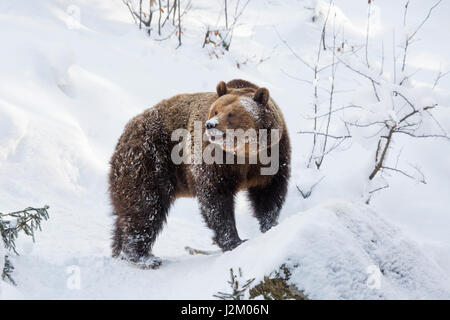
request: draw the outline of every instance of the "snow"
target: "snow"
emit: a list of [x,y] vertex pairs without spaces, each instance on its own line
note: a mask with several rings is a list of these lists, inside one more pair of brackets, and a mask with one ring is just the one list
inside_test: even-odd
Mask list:
[[[450,297],[450,280],[442,269],[426,255],[414,241],[405,237],[399,230],[388,223],[369,207],[341,200],[330,200],[317,207],[291,216],[283,221],[283,223],[248,243],[244,244],[231,253],[220,258],[224,263],[228,260],[249,274],[256,275],[258,279],[286,261],[288,266],[299,265],[294,270],[290,281],[298,287],[303,289],[309,298],[318,299],[432,299]],[[380,270],[379,287],[375,288],[367,284],[373,268]],[[271,252],[271,254],[259,256],[255,252]]]
[[[207,299],[219,291],[225,292],[229,290],[227,283],[230,268],[241,269],[245,278],[255,277],[257,282],[281,265],[295,266],[290,282],[303,290],[311,299],[450,299],[450,280],[443,270],[420,247],[416,242],[404,236],[402,232],[388,223],[367,206],[342,200],[330,200],[320,206],[290,216],[279,225],[243,244],[231,252],[209,256],[179,256],[167,259],[164,267],[152,271],[136,269],[122,261],[103,256],[77,256],[60,265],[25,256],[19,265],[27,271],[27,275],[19,275],[22,283],[18,288],[29,298],[86,298],[90,299],[133,298],[156,298],[167,299],[174,298]],[[80,289],[69,289],[65,287],[72,274],[68,272],[73,265],[80,269]],[[380,275],[377,287],[370,286],[371,268],[375,268]]]
[[[374,195],[369,207],[363,203],[368,190],[367,176],[372,168],[376,139],[367,139],[373,132],[361,130],[326,157],[320,171],[305,167],[311,148],[311,136],[297,135],[297,131],[311,129],[313,90],[311,83],[294,79],[312,80],[312,73],[282,42],[279,35],[308,63],[314,63],[324,15],[328,9],[328,1],[291,0],[281,1],[251,1],[235,31],[230,52],[215,58],[208,48],[201,47],[207,25],[214,26],[220,19],[219,5],[212,1],[196,0],[186,17],[183,45],[175,50],[178,40],[155,41],[133,25],[128,12],[120,0],[68,1],[64,0],[20,1],[7,0],[0,3],[0,36],[5,44],[0,52],[0,212],[13,211],[27,207],[49,205],[50,220],[46,221],[34,244],[26,236],[18,239],[19,256],[11,256],[17,288],[0,280],[0,298],[11,299],[152,298],[169,299],[210,298],[218,291],[228,291],[229,267],[241,267],[245,277],[260,279],[284,263],[299,264],[291,280],[311,298],[366,299],[450,298],[450,218],[448,211],[450,144],[441,140],[412,140],[400,136],[395,144],[399,165],[420,165],[428,184],[420,184],[400,175],[387,176],[390,188]],[[155,243],[154,253],[164,261],[159,270],[141,270],[111,258],[110,240],[113,221],[107,190],[108,161],[127,121],[147,108],[178,93],[214,91],[218,82],[241,77],[267,88],[283,112],[289,129],[293,149],[291,184],[278,226],[262,235],[243,192],[237,196],[236,217],[240,238],[249,240],[231,252],[210,256],[189,256],[184,246],[207,250],[218,250],[211,242],[212,232],[204,225],[195,199],[179,199],[171,209],[166,227]],[[411,46],[407,67],[420,70],[404,89],[419,104],[439,103],[443,108],[437,113],[445,130],[450,131],[450,77],[443,77],[433,91],[432,86],[437,72],[450,70],[450,45],[436,36],[436,30],[449,30],[448,3],[444,1],[420,32],[420,40]],[[385,70],[391,66],[393,28],[403,24],[402,13],[403,3],[380,0],[372,4],[370,56],[374,63],[381,53],[381,38],[384,42],[386,55]],[[378,117],[396,118],[388,103],[377,103],[370,85],[342,66],[338,68],[336,105],[365,105]],[[336,15],[336,27],[344,27],[349,47],[364,44],[368,2],[337,0],[330,16]],[[430,4],[417,0],[410,3],[408,25],[418,26]],[[361,109],[345,109],[345,120],[368,118]],[[74,12],[73,4],[80,10],[80,25],[74,24],[68,15]],[[378,78],[388,87],[395,75],[387,71]],[[371,275],[377,274],[378,267],[382,275],[378,288],[373,288]],[[316,80],[319,88],[329,85],[328,77],[323,75]],[[296,187],[304,191],[313,190],[307,200],[301,197]],[[306,8],[315,8],[319,23],[311,23],[312,10]],[[318,104],[327,104],[326,93],[322,89]],[[398,31],[396,38],[399,42],[403,35]]]

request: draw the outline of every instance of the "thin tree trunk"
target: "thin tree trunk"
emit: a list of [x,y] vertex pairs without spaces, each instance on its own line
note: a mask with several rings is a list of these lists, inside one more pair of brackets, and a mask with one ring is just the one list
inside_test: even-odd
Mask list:
[[182,43],[181,40],[181,10],[180,4],[181,0],[178,0],[178,30],[179,28],[178,33],[178,37],[179,43],[178,47],[181,46]]
[[177,5],[177,0],[174,0],[174,4],[173,19],[173,24],[175,27],[175,21]]
[[142,29],[142,0],[140,0],[139,5],[139,29]]
[[151,25],[153,14],[152,7],[151,9],[152,4],[152,0],[150,0],[149,3],[149,18],[147,26],[148,28],[148,33],[150,36],[151,32]]
[[228,22],[227,7],[227,0],[224,0],[225,4],[225,16],[226,28],[228,31]]
[[159,12],[158,27],[158,35],[161,35],[161,19],[162,13],[161,0],[158,1],[159,7]]

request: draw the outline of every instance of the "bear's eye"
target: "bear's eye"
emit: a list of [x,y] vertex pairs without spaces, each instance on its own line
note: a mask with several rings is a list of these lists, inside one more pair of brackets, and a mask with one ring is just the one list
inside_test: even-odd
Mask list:
[[219,113],[216,111],[215,110],[214,115],[217,115]]
[[234,113],[229,113],[228,116],[230,118],[234,117]]

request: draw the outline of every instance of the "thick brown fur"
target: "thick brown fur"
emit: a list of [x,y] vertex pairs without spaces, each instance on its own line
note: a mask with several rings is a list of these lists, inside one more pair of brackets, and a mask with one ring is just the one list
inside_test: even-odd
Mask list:
[[[265,232],[277,223],[277,219],[285,199],[290,172],[290,144],[287,130],[281,111],[270,96],[269,91],[244,80],[232,80],[226,84],[221,81],[216,88],[216,93],[181,94],[161,102],[130,120],[118,142],[110,163],[109,191],[116,218],[113,240],[113,256],[120,256],[134,263],[144,265],[149,259],[150,267],[158,264],[151,254],[152,247],[165,222],[171,204],[179,197],[196,197],[206,224],[214,231],[214,240],[223,251],[231,250],[241,243],[235,224],[234,211],[234,197],[238,191],[246,189],[256,217],[260,223],[261,231]],[[281,137],[277,142],[279,146],[279,168],[276,174],[265,176],[260,174],[261,164],[174,164],[171,158],[171,151],[178,141],[171,141],[171,134],[175,129],[186,128],[193,136],[195,120],[204,123],[215,114],[221,117],[218,125],[229,128],[280,129]],[[243,97],[253,99],[259,106],[259,121],[244,112],[239,100]],[[210,142],[203,142],[203,150]],[[206,126],[201,126],[204,133]]]

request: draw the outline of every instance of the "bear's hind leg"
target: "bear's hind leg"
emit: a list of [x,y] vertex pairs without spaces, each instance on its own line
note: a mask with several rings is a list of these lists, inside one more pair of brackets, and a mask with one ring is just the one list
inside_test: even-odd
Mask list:
[[156,268],[161,264],[161,260],[153,255],[151,252],[153,245],[166,220],[167,214],[172,200],[171,196],[153,193],[144,198],[144,205],[134,208],[128,213],[124,215],[119,215],[116,221],[113,240],[113,255],[130,262],[142,268]]
[[159,109],[151,109],[130,121],[119,140],[111,160],[110,183],[109,187],[114,213],[117,217],[113,239],[113,255],[126,260],[144,268],[151,268],[156,267],[161,263],[160,259],[153,256],[151,252],[154,243],[159,233],[162,229],[171,204],[175,200],[176,186],[176,169],[171,157],[171,143],[170,136],[165,127]]
[[120,254],[122,250],[122,239],[123,237],[121,224],[124,222],[121,222],[121,217],[118,216],[116,219],[114,228],[113,232],[112,243],[112,256],[117,258]]

